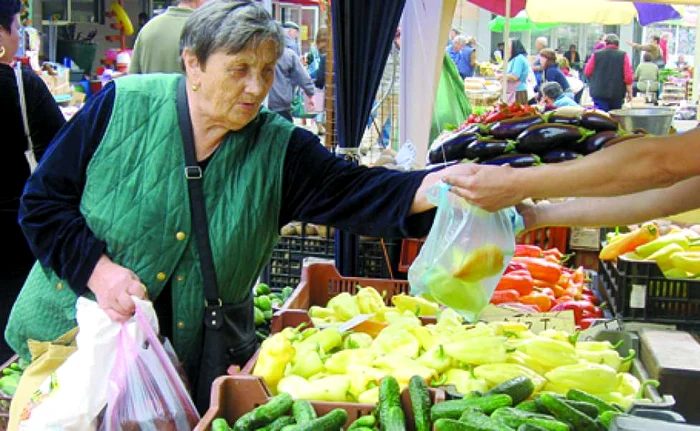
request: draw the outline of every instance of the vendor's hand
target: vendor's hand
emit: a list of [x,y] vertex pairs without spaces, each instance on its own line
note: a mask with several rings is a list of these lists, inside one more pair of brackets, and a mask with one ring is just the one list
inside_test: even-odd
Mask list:
[[88,282],[88,286],[95,294],[98,304],[107,314],[113,320],[117,322],[125,322],[135,313],[135,306],[131,296],[135,296],[142,299],[146,299],[147,291],[145,286],[134,272],[111,261],[107,256],[103,255],[98,261]]
[[523,219],[524,227],[524,233],[538,228],[539,226],[537,214],[537,206],[533,204],[531,200],[527,200],[516,205],[516,209]]
[[488,211],[496,211],[509,206],[513,206],[519,203],[526,197],[516,180],[511,179],[514,168],[507,166],[486,166],[469,163],[460,166],[460,170],[450,172],[442,179],[452,186],[451,191],[471,203]]

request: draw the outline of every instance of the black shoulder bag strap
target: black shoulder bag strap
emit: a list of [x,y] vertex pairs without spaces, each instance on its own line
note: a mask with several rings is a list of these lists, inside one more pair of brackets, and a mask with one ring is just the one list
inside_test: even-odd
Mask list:
[[217,279],[212,255],[203,189],[203,175],[201,167],[197,163],[193,134],[186,91],[186,79],[182,78],[178,84],[177,105],[179,126],[182,137],[185,160],[184,174],[187,180],[192,218],[192,226],[199,255],[206,302],[205,321],[206,328],[219,329],[223,326],[223,319],[217,317],[221,316],[222,301],[219,297]]

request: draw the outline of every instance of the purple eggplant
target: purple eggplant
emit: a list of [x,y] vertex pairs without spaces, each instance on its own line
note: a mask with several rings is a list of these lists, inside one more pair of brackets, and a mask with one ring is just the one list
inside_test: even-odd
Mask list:
[[479,164],[488,165],[509,165],[512,167],[520,168],[521,167],[530,167],[541,163],[539,157],[533,154],[504,154],[482,162]]
[[465,159],[467,146],[479,138],[479,135],[475,133],[462,133],[449,138],[443,142],[436,148],[430,151],[429,156],[429,163],[434,164]]
[[492,125],[488,132],[491,135],[495,138],[502,139],[515,139],[521,133],[531,126],[543,123],[544,119],[539,115],[535,114],[530,116],[510,119],[497,122]]
[[564,150],[557,150],[546,153],[542,158],[543,163],[558,163],[577,159],[584,156],[580,154],[572,151]]
[[571,116],[555,113],[557,112],[552,112],[547,119],[547,123],[556,124],[563,124],[577,126],[581,126],[581,117],[577,116]]
[[583,141],[575,144],[569,147],[570,149],[574,151],[585,155],[590,154],[599,150],[610,140],[617,138],[618,136],[617,132],[613,131],[602,131],[590,136]]
[[559,148],[563,148],[574,144],[594,133],[587,130],[571,125],[555,124],[540,124],[529,128],[518,136],[517,141],[516,148],[518,152],[527,153],[544,154],[552,150]]
[[513,143],[506,140],[478,140],[469,144],[466,150],[466,156],[465,158],[473,160],[473,159],[486,160],[503,154],[509,151],[514,147]]
[[580,126],[597,132],[606,131],[618,131],[621,125],[613,118],[606,114],[595,111],[587,111],[582,114]]

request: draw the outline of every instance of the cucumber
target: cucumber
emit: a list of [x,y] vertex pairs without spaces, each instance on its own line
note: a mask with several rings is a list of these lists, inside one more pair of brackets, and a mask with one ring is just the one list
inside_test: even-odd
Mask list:
[[284,415],[289,411],[293,404],[293,399],[288,393],[282,393],[270,399],[266,404],[258,407],[240,418],[234,425],[234,431],[245,431],[260,428],[270,424],[280,417]]
[[491,415],[492,418],[500,423],[513,428],[517,428],[524,424],[529,424],[538,426],[548,431],[570,431],[570,428],[568,424],[561,422],[548,415],[527,412],[514,408],[500,408]]
[[212,423],[211,427],[211,431],[229,431],[229,428],[230,429],[226,420],[222,418],[216,418]]
[[481,411],[474,409],[467,409],[458,420],[466,424],[472,429],[476,431],[510,431],[513,429],[492,419]]
[[350,426],[347,431],[351,431],[358,430],[362,428],[370,428],[374,427],[376,423],[376,418],[372,415],[367,415],[359,418],[353,422]]
[[611,425],[612,421],[615,417],[625,415],[624,413],[615,411],[608,411],[601,413],[598,419],[600,423],[604,426],[605,429],[609,429],[610,425]]
[[259,428],[258,431],[281,431],[285,427],[289,425],[294,425],[295,421],[292,416],[281,416],[274,421],[270,424],[262,428]]
[[524,376],[520,376],[506,381],[496,386],[487,392],[485,396],[501,394],[509,395],[512,399],[514,406],[529,398],[533,394],[535,387],[531,379]]
[[292,407],[292,414],[295,420],[296,424],[301,425],[312,421],[318,417],[311,403],[305,400],[294,400]]
[[517,431],[547,431],[546,429],[539,426],[527,423],[523,424],[517,428]]
[[406,431],[406,427],[405,418],[403,410],[400,406],[392,406],[384,416],[380,417],[380,428],[384,431]]
[[512,405],[512,398],[504,394],[500,394],[479,398],[457,400],[452,400],[434,405],[431,409],[431,416],[433,420],[445,418],[448,419],[459,419],[463,412],[470,407],[478,408],[482,410],[488,415],[502,407],[508,407]]
[[400,394],[399,386],[397,380],[391,376],[385,376],[380,383],[379,396],[379,402],[378,406],[379,418],[380,423],[383,423],[384,417],[389,414],[389,410],[393,407],[401,407]]
[[542,412],[538,409],[537,403],[533,400],[530,400],[528,401],[524,401],[518,404],[515,408],[526,412],[534,413],[538,413]]
[[598,428],[594,420],[585,414],[570,406],[564,401],[555,397],[550,394],[542,394],[539,399],[555,418],[572,425],[575,431],[597,431]]
[[564,400],[565,403],[588,416],[593,419],[596,419],[599,415],[599,411],[598,407],[591,403],[583,401]]
[[424,379],[419,376],[413,376],[409,382],[409,392],[414,415],[415,429],[417,431],[431,431],[431,420],[430,416],[431,402],[428,389]]
[[601,414],[607,411],[619,411],[616,407],[612,405],[593,395],[587,393],[583,391],[576,389],[572,389],[567,392],[566,398],[569,400],[587,402],[596,406]]
[[337,431],[343,427],[348,419],[348,413],[343,409],[337,408],[325,415],[302,425],[298,425],[298,431]]
[[467,424],[463,422],[456,420],[443,418],[437,420],[434,424],[434,431],[474,431],[474,429]]

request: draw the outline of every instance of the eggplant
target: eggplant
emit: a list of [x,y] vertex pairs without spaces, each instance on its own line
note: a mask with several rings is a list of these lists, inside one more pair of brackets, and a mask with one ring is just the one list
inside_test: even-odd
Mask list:
[[523,153],[528,153],[543,154],[555,149],[568,146],[580,141],[584,138],[593,133],[575,126],[560,124],[540,124],[529,128],[518,136],[516,147],[517,151]]
[[466,150],[466,156],[465,158],[473,160],[473,159],[486,160],[501,155],[505,153],[513,148],[513,143],[506,140],[490,140],[478,140],[469,144]]
[[430,151],[429,156],[429,163],[434,164],[465,159],[467,146],[479,138],[479,135],[475,133],[461,133],[457,135],[449,138]]
[[636,134],[626,134],[607,141],[603,146],[603,148],[607,148],[628,140],[640,138],[644,137],[646,135]]
[[509,165],[516,168],[525,167],[530,167],[541,163],[539,157],[533,154],[504,154],[482,162],[479,164],[488,165]]
[[636,128],[630,132],[631,134],[644,135],[648,135],[649,133],[646,129],[642,128]]
[[613,118],[606,114],[595,111],[587,111],[582,114],[581,121],[581,126],[587,129],[593,130],[597,132],[606,131],[618,131],[621,125]]
[[543,163],[558,163],[577,159],[583,157],[581,154],[572,151],[564,150],[557,150],[546,153],[542,158]]
[[581,126],[581,117],[577,116],[571,116],[555,113],[557,112],[553,112],[548,116],[547,122],[553,124],[563,124],[577,126]]
[[534,115],[504,120],[494,123],[489,130],[489,134],[495,138],[504,139],[515,139],[521,133],[531,126],[538,124],[544,123],[544,119],[540,115],[536,114]]
[[599,150],[610,140],[618,137],[617,132],[613,131],[602,131],[590,136],[583,141],[570,146],[570,149],[581,154],[586,155],[590,154]]

